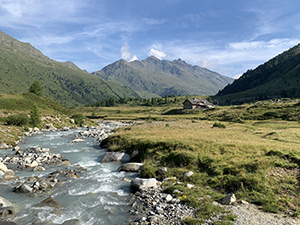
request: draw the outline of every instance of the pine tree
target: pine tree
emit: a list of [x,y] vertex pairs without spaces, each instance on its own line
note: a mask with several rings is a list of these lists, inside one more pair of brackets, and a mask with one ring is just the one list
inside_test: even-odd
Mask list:
[[39,96],[42,96],[43,95],[43,91],[41,86],[39,82],[39,80],[38,82],[37,80],[33,82],[29,89],[29,93],[33,93]]
[[36,105],[35,103],[31,109],[30,114],[30,123],[33,127],[37,127],[41,122],[40,115],[38,109],[38,107]]

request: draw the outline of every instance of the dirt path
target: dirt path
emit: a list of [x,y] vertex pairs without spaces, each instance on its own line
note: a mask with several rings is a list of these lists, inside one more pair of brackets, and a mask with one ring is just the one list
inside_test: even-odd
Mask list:
[[237,218],[234,223],[236,225],[300,225],[300,220],[299,216],[298,218],[287,217],[281,214],[276,214],[264,212],[258,209],[258,207],[252,204],[243,201],[243,202],[236,205],[226,206],[225,207],[230,210],[234,214],[238,217]]

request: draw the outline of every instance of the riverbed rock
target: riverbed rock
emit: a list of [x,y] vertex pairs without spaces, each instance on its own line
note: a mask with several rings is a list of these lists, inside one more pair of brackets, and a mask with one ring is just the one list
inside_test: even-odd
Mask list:
[[154,188],[148,188],[142,189],[134,194],[131,200],[132,202],[132,209],[130,210],[131,214],[135,216],[134,222],[129,224],[149,225],[152,224],[162,225],[165,224],[179,225],[184,224],[184,218],[193,218],[195,210],[193,208],[181,203],[179,199],[168,194],[162,193],[162,187]]
[[39,207],[49,207],[58,209],[62,209],[63,208],[59,202],[57,201],[52,197],[48,197],[48,198],[39,203],[34,206]]
[[1,162],[0,163],[0,170],[4,172],[5,173],[8,169],[6,165]]
[[0,216],[1,218],[5,217],[14,216],[15,214],[15,208],[13,204],[9,201],[6,199],[2,197],[0,197]]
[[133,190],[140,190],[146,188],[155,188],[157,187],[157,183],[158,181],[154,178],[147,179],[145,178],[136,178],[131,181],[130,186]]
[[80,220],[76,219],[72,219],[67,221],[66,221],[60,225],[81,225]]
[[78,138],[71,141],[71,143],[73,143],[84,142],[86,140]]
[[7,149],[12,148],[12,146],[5,143],[0,143],[0,149]]
[[57,165],[59,166],[63,166],[67,167],[71,165],[71,162],[68,160],[64,160]]
[[229,194],[227,195],[222,199],[221,203],[224,205],[231,205],[236,204],[236,202],[237,200],[235,195],[233,194]]
[[33,170],[34,171],[45,171],[45,168],[41,166],[36,166],[38,167],[34,167]]
[[14,188],[13,191],[19,193],[31,193],[33,192],[33,188],[31,187],[27,184],[24,183]]
[[120,152],[106,152],[102,160],[101,161],[102,163],[109,162],[120,162],[125,163],[129,162],[131,158],[130,157],[128,154]]
[[126,163],[120,166],[118,170],[120,171],[131,172],[138,172],[142,169],[143,165],[143,163],[136,163],[132,162],[134,163]]

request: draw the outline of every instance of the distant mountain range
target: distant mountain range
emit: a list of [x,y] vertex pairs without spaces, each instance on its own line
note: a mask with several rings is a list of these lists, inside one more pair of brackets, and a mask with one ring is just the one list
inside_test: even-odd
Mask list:
[[257,100],[280,98],[300,98],[300,44],[299,44],[277,56],[253,70],[249,70],[231,84],[227,86],[216,95],[214,99],[222,104],[235,104]]
[[175,95],[212,95],[216,93],[225,86],[233,81],[233,79],[201,67],[197,66],[193,66],[180,59],[172,61],[164,60],[160,60],[153,56],[151,56],[144,60],[128,62],[122,59],[103,68],[102,70],[92,73],[106,80],[112,81],[124,86],[130,87],[142,97],[161,96],[174,94]]
[[117,98],[126,96],[129,97],[139,97],[131,88],[119,85],[90,74],[80,69],[73,62],[67,62],[63,63],[52,60],[45,56],[38,50],[29,44],[21,42],[0,31],[0,93],[19,92],[17,93],[28,92],[28,89],[34,80],[38,80],[43,88],[44,95],[57,101],[66,106],[82,105],[98,101],[112,97]]

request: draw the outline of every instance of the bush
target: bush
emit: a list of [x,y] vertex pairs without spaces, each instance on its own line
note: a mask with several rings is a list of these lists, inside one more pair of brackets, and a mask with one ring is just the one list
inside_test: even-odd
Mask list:
[[29,121],[29,119],[27,115],[25,114],[14,114],[16,115],[11,115],[7,117],[5,122],[9,125],[21,126],[25,126],[28,125]]
[[215,122],[213,125],[213,128],[216,128],[214,127],[219,128],[226,128],[226,126],[224,124]]
[[82,126],[86,117],[82,114],[75,114],[70,118],[74,119],[75,123],[76,124],[80,126]]

